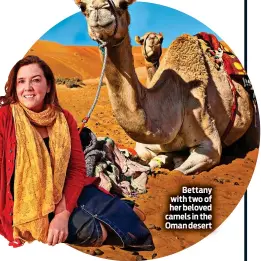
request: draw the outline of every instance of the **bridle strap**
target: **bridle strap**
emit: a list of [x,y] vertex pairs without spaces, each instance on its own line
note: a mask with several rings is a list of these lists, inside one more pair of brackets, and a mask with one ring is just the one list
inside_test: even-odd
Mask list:
[[[93,111],[97,103],[99,96],[102,84],[103,76],[104,78],[106,64],[107,58],[107,46],[108,42],[105,42],[101,40],[98,40],[100,44],[99,43],[99,48],[100,48],[103,54],[103,63],[101,75],[97,90],[95,98],[91,108],[86,116],[83,118],[81,127],[80,127],[78,131],[80,133],[87,123],[90,118]],[[113,36],[117,33],[118,27],[118,19],[116,9],[116,7],[113,1],[114,0],[108,0],[108,2],[113,11],[113,13],[115,17],[115,21],[116,23],[114,31]],[[121,40],[119,44],[115,45],[115,46],[119,45],[124,41],[125,37]]]
[[110,6],[112,9],[112,11],[115,17],[115,23],[116,23],[113,35],[114,36],[116,35],[118,28],[118,18],[115,4],[113,0],[108,0],[108,2]]

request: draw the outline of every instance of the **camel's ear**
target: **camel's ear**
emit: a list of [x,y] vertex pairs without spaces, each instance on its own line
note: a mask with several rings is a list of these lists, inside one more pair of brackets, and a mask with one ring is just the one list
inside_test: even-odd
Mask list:
[[78,5],[84,15],[86,15],[86,11],[85,13],[86,9],[86,3],[81,1],[82,0],[74,0],[76,4],[77,5]]
[[135,36],[135,42],[138,44],[143,45],[144,40],[142,36],[141,39],[139,36]]
[[160,31],[159,36],[159,38],[161,45],[164,39],[163,35]]
[[136,1],[137,0],[119,0],[119,7],[124,10],[127,10],[128,6]]

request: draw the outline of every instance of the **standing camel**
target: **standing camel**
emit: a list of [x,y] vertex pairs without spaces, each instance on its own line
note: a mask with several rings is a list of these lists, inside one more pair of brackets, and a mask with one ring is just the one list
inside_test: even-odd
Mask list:
[[141,37],[137,36],[135,38],[136,43],[142,46],[142,54],[144,58],[147,72],[147,81],[146,85],[148,86],[150,81],[151,81],[159,66],[160,60],[160,58],[162,54],[162,49],[163,37],[162,33],[156,34],[158,33],[148,32]]
[[130,16],[127,8],[135,0],[74,0],[80,7],[87,20],[89,36],[99,43],[107,43],[108,56],[105,73],[107,81],[108,93],[114,113],[118,122],[130,137],[136,141],[136,151],[141,158],[148,161],[160,153],[189,150],[189,157],[176,169],[184,174],[189,174],[209,169],[219,163],[222,151],[222,144],[230,145],[243,136],[248,129],[253,119],[253,107],[248,94],[241,85],[233,81],[237,94],[237,103],[235,119],[228,134],[224,140],[220,140],[230,121],[231,111],[233,100],[230,83],[226,73],[223,68],[217,70],[211,59],[205,54],[197,37],[188,35],[183,35],[174,40],[167,50],[158,69],[149,85],[146,89],[139,81],[135,71],[128,27],[130,23]]

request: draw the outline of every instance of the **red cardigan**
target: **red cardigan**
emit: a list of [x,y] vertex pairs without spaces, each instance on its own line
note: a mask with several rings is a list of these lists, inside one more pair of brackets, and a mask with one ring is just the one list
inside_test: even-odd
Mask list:
[[[13,198],[10,189],[10,182],[14,172],[16,151],[16,139],[14,122],[10,106],[5,106],[0,109],[0,234],[2,235],[10,241],[13,241],[12,217],[13,213]],[[98,178],[86,177],[86,169],[84,157],[78,132],[76,122],[71,114],[67,110],[62,110],[65,116],[70,130],[71,140],[71,154],[67,171],[63,193],[65,197],[67,210],[71,212],[76,207],[78,198],[82,190],[85,185],[93,184]]]

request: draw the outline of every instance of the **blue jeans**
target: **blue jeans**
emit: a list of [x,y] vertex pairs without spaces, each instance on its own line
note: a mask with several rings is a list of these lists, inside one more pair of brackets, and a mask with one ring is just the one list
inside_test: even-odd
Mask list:
[[78,207],[74,209],[70,217],[68,229],[69,229],[69,234],[66,243],[84,246],[102,246],[102,232],[100,223],[103,223],[108,233],[108,236],[104,244],[118,245],[124,248],[133,248],[141,250],[152,250],[155,248],[153,242],[152,237],[148,229],[135,213],[130,205],[121,200],[118,197],[109,195],[104,193],[92,185],[89,185],[84,188],[78,200]]

